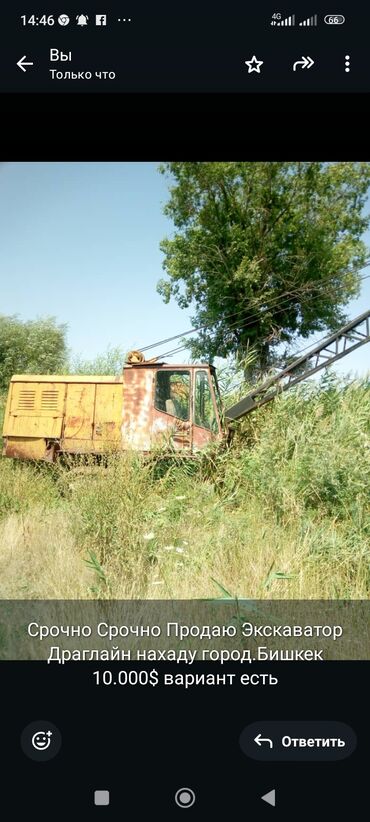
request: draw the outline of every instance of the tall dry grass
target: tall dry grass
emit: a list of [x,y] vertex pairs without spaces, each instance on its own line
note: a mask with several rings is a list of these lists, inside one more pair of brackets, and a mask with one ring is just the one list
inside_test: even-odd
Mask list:
[[367,381],[345,385],[327,377],[317,386],[308,386],[288,394],[245,419],[230,449],[216,449],[190,463],[170,462],[153,467],[134,454],[111,455],[105,465],[87,464],[83,470],[65,465],[45,466],[0,461],[0,597],[5,598],[182,598],[215,597],[221,593],[250,598],[368,598],[369,592],[370,520],[370,388]]

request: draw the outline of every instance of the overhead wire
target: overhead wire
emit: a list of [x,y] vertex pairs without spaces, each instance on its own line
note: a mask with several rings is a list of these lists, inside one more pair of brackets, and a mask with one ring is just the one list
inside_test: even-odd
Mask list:
[[[147,351],[165,344],[174,340],[182,338],[192,333],[198,333],[201,331],[212,327],[218,323],[247,312],[244,308],[223,316],[218,320],[192,328],[180,333],[139,348],[142,352]],[[277,302],[281,303],[281,299],[286,296],[291,300],[296,294],[308,289],[321,286],[327,282],[337,279],[338,273],[318,282],[314,281],[305,284],[300,288],[291,289],[284,292],[277,297],[261,300],[251,299],[251,306],[265,306],[266,312],[270,306]],[[370,259],[367,259],[363,265],[346,272],[346,275],[356,273],[370,266]]]
[[[285,305],[290,302],[291,297],[284,299],[276,298],[273,305],[261,310],[265,313],[269,312],[276,305],[279,307],[271,313],[273,317],[285,310]],[[252,315],[253,319],[251,319],[250,313],[248,322],[242,323],[239,321],[228,325],[227,332],[235,328],[245,328],[255,324],[256,318],[260,319],[261,315],[261,311],[258,315],[256,314]],[[187,349],[187,345],[183,345],[161,353],[158,355],[158,359],[168,356],[172,356],[174,354]],[[320,290],[318,296],[329,293],[326,289],[322,290],[323,281],[316,284],[309,289],[307,287],[303,290],[306,292],[319,288]],[[361,282],[367,279],[370,279],[370,275],[365,275],[359,279]],[[370,263],[370,262],[365,266],[363,268],[367,267]],[[265,341],[263,342],[268,342],[268,337]],[[245,308],[243,313],[246,313]]]

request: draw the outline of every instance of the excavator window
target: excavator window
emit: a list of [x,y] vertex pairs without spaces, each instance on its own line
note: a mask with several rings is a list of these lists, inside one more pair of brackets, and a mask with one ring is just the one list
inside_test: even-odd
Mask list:
[[219,415],[220,420],[222,425],[224,418],[224,411],[221,398],[219,387],[217,379],[216,374],[211,372],[211,378],[216,401],[217,408]]
[[195,424],[199,426],[210,430],[214,432],[218,432],[218,425],[211,392],[208,380],[208,375],[207,371],[196,371],[195,390],[194,417]]
[[189,420],[190,380],[190,371],[178,371],[164,370],[156,372],[155,401],[155,408],[158,410],[176,417],[182,420]]

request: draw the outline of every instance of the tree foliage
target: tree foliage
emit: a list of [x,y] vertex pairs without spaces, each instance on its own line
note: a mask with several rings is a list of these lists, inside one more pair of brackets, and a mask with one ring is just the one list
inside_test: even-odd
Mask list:
[[68,373],[74,374],[97,375],[121,375],[125,359],[125,352],[120,346],[108,347],[104,354],[98,355],[93,359],[87,360],[78,355],[72,358],[68,366]]
[[57,324],[55,318],[49,317],[23,322],[15,316],[6,316],[0,315],[0,388],[6,388],[12,375],[16,373],[58,373],[66,360],[66,326]]
[[170,196],[164,210],[174,223],[174,236],[161,241],[167,278],[158,282],[158,290],[167,303],[172,296],[182,308],[194,307],[193,324],[207,327],[188,343],[193,356],[224,357],[231,353],[242,359],[251,346],[257,351],[259,369],[272,365],[277,348],[283,344],[287,353],[295,340],[321,330],[334,330],[347,320],[343,308],[359,293],[360,271],[366,260],[367,250],[362,238],[370,219],[363,211],[370,182],[370,164],[357,162],[171,162],[159,167],[162,173],[170,177]]

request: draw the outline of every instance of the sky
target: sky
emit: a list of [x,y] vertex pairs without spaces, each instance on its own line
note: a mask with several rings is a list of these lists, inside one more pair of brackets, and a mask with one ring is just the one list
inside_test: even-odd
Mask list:
[[[108,347],[139,348],[191,328],[190,311],[181,310],[173,300],[166,306],[156,289],[156,284],[164,274],[162,267],[163,256],[159,247],[160,240],[172,234],[173,225],[163,214],[163,207],[168,198],[168,180],[158,172],[158,163],[4,163],[0,165],[0,267],[1,291],[0,314],[15,315],[24,320],[50,315],[68,326],[67,342],[74,355],[87,360],[105,352]],[[370,345],[366,345],[333,366],[338,372],[361,376],[370,370]],[[370,279],[364,281],[360,298],[352,302],[346,310],[350,319],[370,308]],[[174,361],[188,361],[187,351],[175,356]],[[155,350],[153,355],[176,346],[176,342]],[[364,238],[370,247],[370,232]]]

